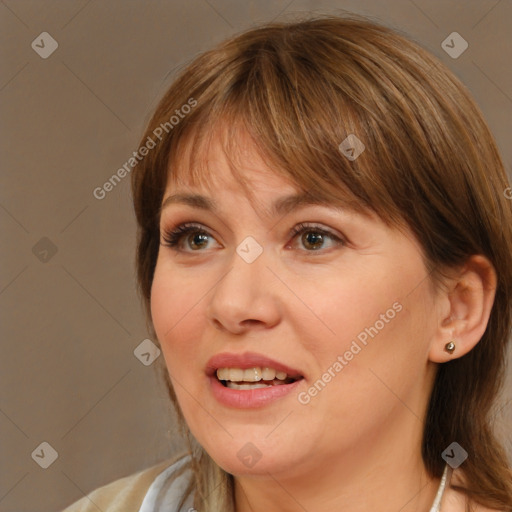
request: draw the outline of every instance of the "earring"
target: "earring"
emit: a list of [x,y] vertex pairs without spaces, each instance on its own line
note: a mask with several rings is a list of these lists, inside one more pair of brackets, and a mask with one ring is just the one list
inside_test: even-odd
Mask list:
[[446,352],[447,352],[451,354],[454,352],[455,348],[455,343],[452,341],[450,341],[450,342],[446,344],[444,348]]

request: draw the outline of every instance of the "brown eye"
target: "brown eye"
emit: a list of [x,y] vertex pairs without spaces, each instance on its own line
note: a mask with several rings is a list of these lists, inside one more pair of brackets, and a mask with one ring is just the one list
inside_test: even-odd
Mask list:
[[191,248],[192,252],[196,252],[207,246],[209,235],[201,226],[194,224],[182,224],[171,230],[164,232],[163,239],[166,246],[180,250],[184,240],[189,243],[187,247]]
[[324,245],[327,240],[333,240],[335,245],[345,245],[345,241],[337,235],[318,226],[301,223],[292,230],[291,235],[295,238],[300,235],[301,244],[306,248],[306,252],[311,252],[318,251],[325,248]]
[[[207,248],[209,238],[213,238],[201,225],[190,223],[186,223],[180,225],[173,229],[164,231],[163,236],[164,245],[182,252],[205,252],[201,250]],[[341,237],[323,228],[313,225],[302,223],[293,228],[290,234],[291,237],[296,238],[300,237],[301,245],[306,249],[305,252],[317,252],[330,247],[325,247],[326,242],[330,241],[335,245],[344,245],[347,243]],[[183,249],[184,243],[188,245]]]
[[303,233],[302,238],[303,243],[304,241],[304,246],[316,250],[321,249],[321,245],[323,244],[324,240],[324,234],[314,231],[311,231]]

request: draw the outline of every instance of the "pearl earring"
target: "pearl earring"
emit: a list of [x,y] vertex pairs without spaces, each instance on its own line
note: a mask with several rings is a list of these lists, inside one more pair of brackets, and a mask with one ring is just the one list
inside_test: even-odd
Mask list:
[[455,348],[455,343],[452,341],[450,341],[450,342],[446,344],[444,348],[446,352],[447,352],[451,354],[454,352]]

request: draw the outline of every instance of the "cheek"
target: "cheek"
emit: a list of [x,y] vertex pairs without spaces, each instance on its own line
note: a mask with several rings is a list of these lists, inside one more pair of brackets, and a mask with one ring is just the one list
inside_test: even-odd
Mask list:
[[181,307],[181,303],[175,295],[174,291],[176,288],[166,281],[156,269],[151,291],[151,313],[154,326],[159,340],[163,345],[167,336],[166,335],[172,328],[176,322],[179,314],[178,308]]
[[307,343],[307,349],[314,354],[317,361],[316,373],[320,376],[329,370],[334,371],[333,366],[342,357],[342,371],[338,363],[336,375],[345,375],[344,379],[336,379],[340,385],[362,389],[359,381],[377,380],[370,370],[381,371],[384,377],[400,385],[400,379],[407,373],[421,372],[427,359],[428,345],[431,327],[427,321],[432,304],[426,279],[422,284],[426,272],[419,260],[417,265],[411,260],[407,266],[389,260],[376,268],[368,269],[356,269],[351,274],[322,288],[322,292],[314,294],[312,289],[303,291],[317,317],[308,324],[304,321],[301,339]]
[[400,286],[381,275],[367,271],[360,274],[354,273],[350,276],[344,276],[338,280],[333,280],[319,292],[312,289],[302,289],[303,293],[308,298],[306,302],[315,315],[310,314],[311,319],[309,331],[310,335],[302,338],[308,340],[314,340],[316,345],[315,352],[319,351],[327,353],[342,353],[350,348],[352,340],[359,340],[362,344],[372,338],[375,333],[375,323],[379,334],[389,332],[391,327],[401,314],[396,311],[402,309],[401,302],[401,290]]
[[[421,273],[411,272],[402,279],[385,279],[374,287],[374,293],[354,293],[348,311],[340,312],[335,329],[338,334],[337,344],[331,344],[330,363],[324,363],[324,372],[338,360],[336,376],[324,397],[329,404],[329,415],[338,420],[347,416],[354,416],[361,419],[361,429],[365,417],[369,424],[379,417],[381,422],[389,415],[389,411],[399,409],[406,403],[419,413],[422,390],[426,387],[428,366],[428,354],[432,325],[428,321],[432,303],[427,283],[418,287],[409,284],[421,282]],[[343,297],[348,298],[344,292]]]
[[177,276],[172,277],[169,273],[162,272],[157,265],[151,291],[151,314],[156,333],[161,345],[167,365],[170,371],[174,367],[178,368],[183,358],[187,356],[190,362],[190,355],[194,352],[195,345],[190,340],[199,339],[197,333],[203,328],[203,323],[199,321],[199,313],[201,292],[193,293],[194,287],[184,285]]
[[201,334],[204,329],[204,323],[199,320],[201,304],[200,299],[204,294],[197,296],[188,290],[194,290],[193,286],[184,286],[183,282],[178,277],[170,278],[168,273],[163,279],[164,273],[156,270],[151,292],[151,310],[154,328],[159,341],[166,366],[180,409],[189,427],[195,432],[201,432],[201,424],[199,420],[204,419],[204,408],[194,397],[201,397],[200,381],[197,377],[197,362],[201,360],[200,346],[196,341],[201,339]]

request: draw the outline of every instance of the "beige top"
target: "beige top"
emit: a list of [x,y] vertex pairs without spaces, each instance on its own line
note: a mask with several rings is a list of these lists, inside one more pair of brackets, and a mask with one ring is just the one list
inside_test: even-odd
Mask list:
[[149,489],[158,476],[172,464],[171,460],[166,461],[136,473],[114,481],[111,483],[97,489],[65,508],[62,512],[98,512],[99,509],[103,512],[139,512],[142,504],[147,494]]

